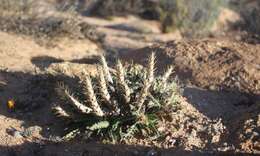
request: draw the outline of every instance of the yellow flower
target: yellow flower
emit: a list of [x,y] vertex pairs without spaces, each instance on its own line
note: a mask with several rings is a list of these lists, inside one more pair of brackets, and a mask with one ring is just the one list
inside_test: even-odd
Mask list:
[[8,100],[7,104],[8,108],[12,110],[13,109],[15,108],[15,101],[11,99],[12,100]]

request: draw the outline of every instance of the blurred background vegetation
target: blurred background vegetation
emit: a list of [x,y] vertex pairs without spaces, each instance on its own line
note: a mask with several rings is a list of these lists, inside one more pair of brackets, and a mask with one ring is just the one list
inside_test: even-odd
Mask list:
[[74,6],[75,11],[88,16],[97,16],[107,18],[114,16],[136,15],[142,18],[152,20],[156,20],[160,21],[162,31],[166,33],[174,31],[177,29],[181,31],[184,35],[189,36],[206,35],[211,29],[221,13],[224,8],[232,10],[239,14],[243,19],[240,24],[241,28],[251,32],[259,34],[260,32],[260,0],[105,0],[107,1],[99,0],[73,0],[69,1],[63,0],[57,0],[59,9],[62,8],[61,10],[67,10],[71,9],[71,6]]
[[34,12],[44,11],[37,8],[37,6],[44,5],[48,5],[46,8],[61,12],[69,12],[72,14],[80,14],[86,16],[96,16],[108,19],[110,19],[114,16],[120,16],[135,15],[141,18],[151,20],[156,20],[160,22],[162,32],[166,33],[176,31],[174,30],[179,30],[183,35],[188,37],[206,35],[211,31],[215,23],[219,18],[219,16],[224,8],[231,10],[239,14],[242,18],[239,24],[240,28],[255,33],[260,33],[260,0],[185,0],[48,0],[44,1],[34,0],[21,0],[18,2],[15,0],[0,0],[0,10],[11,10],[19,13],[34,14],[34,17],[44,14],[42,12],[37,14]]

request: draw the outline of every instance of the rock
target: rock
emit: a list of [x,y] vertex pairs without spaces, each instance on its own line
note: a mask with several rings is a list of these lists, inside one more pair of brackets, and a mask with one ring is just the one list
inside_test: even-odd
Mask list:
[[209,88],[212,92],[213,91],[217,89],[218,88],[214,85],[210,85]]
[[156,150],[152,149],[151,150],[147,152],[146,156],[158,156],[158,152]]
[[6,132],[10,135],[16,138],[23,138],[22,132],[15,129],[16,128],[11,127],[11,128],[6,129]]

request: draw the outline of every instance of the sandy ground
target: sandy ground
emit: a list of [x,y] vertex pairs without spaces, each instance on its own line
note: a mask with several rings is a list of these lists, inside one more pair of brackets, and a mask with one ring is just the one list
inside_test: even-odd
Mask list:
[[[78,155],[82,156],[93,155],[153,155],[178,155],[225,155],[238,153],[248,155],[259,154],[260,130],[259,104],[260,76],[260,49],[259,44],[252,44],[226,39],[182,40],[179,32],[165,35],[160,33],[157,23],[145,22],[138,24],[139,20],[133,17],[117,18],[112,21],[89,18],[84,19],[92,24],[97,26],[97,30],[106,34],[103,44],[104,50],[118,50],[117,55],[127,62],[135,61],[143,64],[150,52],[155,51],[158,59],[157,64],[159,74],[165,66],[170,64],[175,66],[175,75],[180,84],[184,86],[183,95],[187,98],[183,100],[183,111],[176,115],[176,119],[186,118],[175,123],[194,126],[194,133],[189,133],[187,129],[180,129],[174,137],[182,143],[178,148],[169,150],[130,145],[104,145],[92,142],[56,143],[50,142],[53,133],[59,135],[62,130],[62,124],[51,114],[51,107],[56,98],[53,93],[54,80],[42,73],[45,68],[52,68],[56,65],[70,68],[74,71],[84,68],[91,71],[95,70],[96,56],[102,53],[100,46],[86,39],[55,38],[52,42],[52,46],[39,45],[32,37],[12,33],[0,32],[0,110],[0,154],[6,156],[25,155]],[[6,104],[9,99],[16,99],[18,109],[14,112],[8,110]],[[19,132],[23,132],[33,127],[33,133],[27,136],[21,136],[13,134],[12,129]],[[200,128],[205,127],[207,134],[202,137],[198,131],[206,132]],[[210,140],[219,140],[213,145],[206,144]],[[108,59],[113,54],[107,52]],[[213,149],[217,151],[212,153]],[[163,41],[171,41],[166,43]]]

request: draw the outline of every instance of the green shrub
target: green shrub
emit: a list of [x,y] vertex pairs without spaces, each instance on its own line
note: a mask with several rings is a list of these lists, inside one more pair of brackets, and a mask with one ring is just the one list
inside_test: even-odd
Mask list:
[[228,1],[226,0],[171,0],[160,0],[159,10],[160,14],[160,20],[162,24],[162,31],[165,32],[169,32],[173,31],[177,29],[181,30],[182,33],[188,35],[199,35],[208,32],[218,17],[221,6],[222,7],[226,6],[226,5]]
[[221,7],[226,7],[229,1],[230,0],[155,0],[136,0],[132,1],[128,0],[112,0],[102,1],[102,0],[94,3],[92,9],[88,11],[89,14],[103,16],[101,17],[118,16],[122,16],[130,14],[137,15],[146,18],[155,20],[159,20],[162,26],[162,31],[166,33],[174,31],[177,29],[181,31],[184,35],[200,35],[208,32],[213,25],[215,21],[218,17]]
[[[158,125],[170,120],[171,113],[175,111],[178,101],[175,83],[169,79],[173,69],[171,66],[162,76],[155,76],[154,71],[155,57],[153,53],[149,59],[148,68],[132,64],[124,67],[119,60],[115,70],[109,69],[104,57],[101,57],[102,68],[100,68],[97,76],[90,77],[87,73],[83,72],[81,76],[77,76],[79,84],[72,92],[62,82],[57,89],[58,93],[62,98],[65,104],[55,106],[54,111],[56,115],[68,121],[69,127],[69,131],[62,139],[69,140],[79,135],[87,137],[97,137],[103,140],[115,142],[123,142],[131,138],[141,138],[158,139],[164,135],[161,131],[158,130]],[[71,110],[71,106],[75,108]]]

